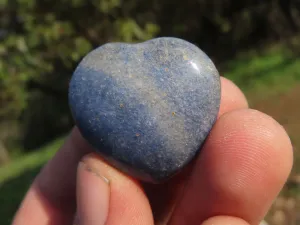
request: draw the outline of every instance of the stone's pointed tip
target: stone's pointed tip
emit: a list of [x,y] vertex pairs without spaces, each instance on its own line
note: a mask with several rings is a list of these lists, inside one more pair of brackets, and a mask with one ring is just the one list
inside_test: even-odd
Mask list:
[[139,44],[109,43],[90,52],[79,64],[72,77],[69,88],[69,97],[70,107],[76,123],[82,134],[97,151],[120,170],[142,180],[155,182],[155,179],[162,181],[181,170],[185,166],[195,157],[216,120],[220,103],[220,77],[214,65],[207,55],[194,45],[184,40],[168,37],[160,37]]

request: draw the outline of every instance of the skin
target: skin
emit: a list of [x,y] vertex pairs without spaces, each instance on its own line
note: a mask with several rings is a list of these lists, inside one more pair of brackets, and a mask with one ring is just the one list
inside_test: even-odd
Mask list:
[[81,136],[75,126],[65,143],[56,154],[41,171],[32,184],[14,218],[13,225],[62,225],[69,224],[92,225],[154,225],[219,225],[257,225],[263,218],[286,181],[292,168],[293,156],[292,146],[289,138],[282,126],[269,116],[258,111],[249,108],[245,97],[238,87],[225,78],[221,78],[222,86],[222,96],[220,112],[217,120],[199,156],[179,174],[164,184],[158,185],[141,183],[111,167],[102,159],[92,152],[91,148]]

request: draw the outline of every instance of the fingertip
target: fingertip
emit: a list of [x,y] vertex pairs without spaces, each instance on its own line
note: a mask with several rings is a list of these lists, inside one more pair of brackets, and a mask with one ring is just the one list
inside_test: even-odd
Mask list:
[[142,224],[149,225],[153,225],[153,218],[151,208],[148,200],[141,186],[137,181],[123,173],[118,170],[110,165],[97,154],[95,153],[91,153],[82,158],[82,162],[83,162],[93,168],[97,171],[101,171],[101,175],[109,180],[110,190],[110,197],[108,219],[105,225],[124,224],[128,224],[137,225]]
[[[228,207],[224,211],[244,219],[250,223],[261,220],[272,203],[273,199],[277,196],[285,183],[291,171],[293,162],[293,155],[291,141],[285,129],[276,121],[270,116],[256,110],[250,109],[240,109],[224,114],[218,121],[207,142],[203,152],[202,162],[210,169],[210,184],[216,188],[218,192],[223,192],[223,197],[227,200],[234,201],[241,206],[235,213],[233,208]],[[249,211],[250,207],[254,210]]]
[[224,77],[221,77],[221,103],[219,113],[219,117],[225,113],[228,112],[235,110],[240,109],[248,108],[248,103],[246,98],[242,91],[230,80]]
[[109,184],[109,180],[103,176],[101,172],[87,164],[80,162],[78,166],[77,175],[77,215],[79,219],[79,224],[92,225],[100,225],[105,224],[108,216],[109,207],[110,189]]
[[[226,113],[219,118],[206,141],[206,142],[196,163],[180,205],[182,205],[176,209],[184,211],[185,207],[190,207],[190,211],[185,211],[186,217],[190,222],[194,218],[200,218],[204,219],[219,215],[226,215],[241,218],[251,224],[256,224],[263,219],[273,201],[280,191],[285,183],[291,171],[293,160],[293,153],[290,140],[284,128],[271,117],[256,110],[248,109],[241,109]],[[174,216],[173,220],[176,224],[180,224],[180,218]]]
[[249,225],[249,223],[248,223],[242,219],[236,217],[226,216],[214,216],[216,217],[212,217],[203,222],[202,225]]
[[[284,181],[292,169],[293,161],[293,147],[289,136],[285,128],[276,121],[273,117],[254,109],[239,109],[223,115],[219,122],[217,129],[211,134],[216,135],[224,135],[226,132],[227,142],[228,143],[229,135],[235,135],[237,138],[242,140],[238,146],[243,147],[247,144],[257,148],[256,151],[263,150],[266,151],[260,151],[258,156],[261,156],[265,154],[266,159],[276,159],[282,162],[279,164],[283,167],[279,170],[283,173],[277,173],[280,171],[276,171],[278,176],[285,174]],[[213,143],[220,138],[211,137],[211,142]],[[226,138],[222,140],[226,142]],[[236,139],[231,141],[236,142]],[[235,143],[230,143],[234,146]]]

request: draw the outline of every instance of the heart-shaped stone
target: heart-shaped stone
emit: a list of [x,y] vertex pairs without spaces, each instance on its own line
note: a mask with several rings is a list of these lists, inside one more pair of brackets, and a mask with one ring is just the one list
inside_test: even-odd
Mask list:
[[145,181],[156,182],[164,181],[175,174],[193,159],[200,149],[216,120],[220,103],[220,79],[217,69],[207,55],[194,45],[186,41],[176,38],[157,38],[145,42],[136,44],[114,43],[108,43],[90,52],[80,63],[74,73],[69,86],[69,103],[75,121],[84,138],[93,146],[98,153],[114,166],[132,176]]

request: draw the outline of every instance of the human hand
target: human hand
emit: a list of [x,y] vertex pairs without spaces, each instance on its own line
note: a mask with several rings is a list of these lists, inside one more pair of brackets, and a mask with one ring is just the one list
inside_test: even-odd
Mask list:
[[13,225],[64,225],[68,224],[91,225],[187,225],[244,225],[248,224],[257,225],[263,218],[277,195],[286,181],[292,167],[293,155],[291,143],[284,129],[270,117],[260,112],[249,109],[246,99],[240,90],[231,82],[221,77],[222,87],[221,106],[218,119],[206,141],[198,157],[179,174],[166,183],[158,185],[141,183],[111,167],[102,159],[94,153],[75,127],[64,144],[54,157],[41,171],[34,181],[24,199],[14,219]]

